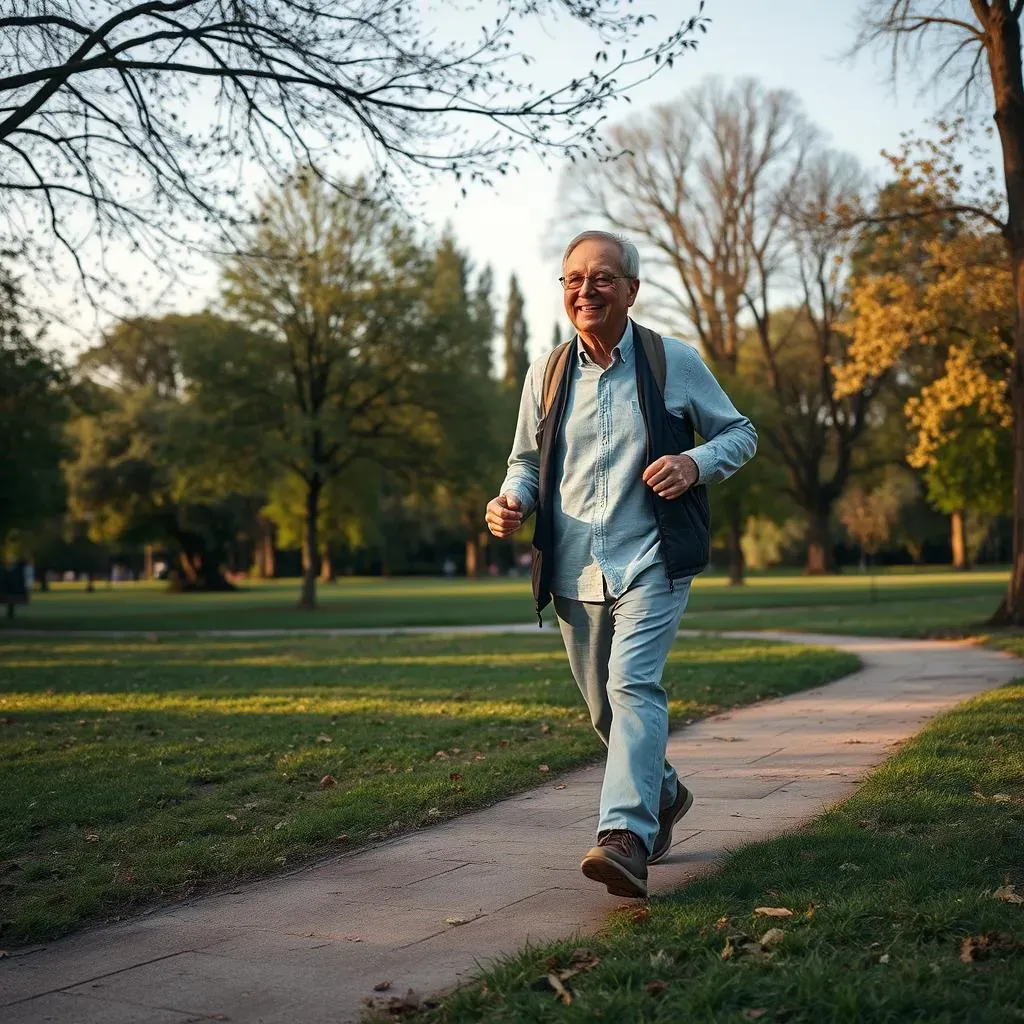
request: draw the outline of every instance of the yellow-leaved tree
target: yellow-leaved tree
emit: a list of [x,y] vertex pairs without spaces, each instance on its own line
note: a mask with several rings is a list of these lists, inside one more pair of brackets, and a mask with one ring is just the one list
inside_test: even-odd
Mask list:
[[952,126],[949,133],[936,140],[908,139],[899,153],[888,157],[898,178],[883,191],[868,239],[859,255],[851,282],[850,313],[842,328],[851,338],[845,362],[835,370],[837,395],[858,390],[864,380],[890,367],[906,395],[907,463],[922,471],[932,504],[951,516],[954,565],[967,566],[965,524],[967,511],[991,515],[1011,512],[1013,461],[1010,377],[1013,360],[1014,286],[1002,239],[983,222],[954,213],[931,218],[923,231],[921,217],[906,215],[930,209],[953,211],[960,188],[961,167],[954,161],[951,136],[960,126]]

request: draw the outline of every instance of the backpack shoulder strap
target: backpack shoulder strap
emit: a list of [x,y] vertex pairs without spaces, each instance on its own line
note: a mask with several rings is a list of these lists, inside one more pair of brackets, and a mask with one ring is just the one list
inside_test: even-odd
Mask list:
[[663,338],[655,332],[634,322],[634,330],[642,345],[649,365],[660,393],[664,398],[667,372],[666,358]]
[[564,372],[567,361],[575,347],[575,339],[563,343],[554,348],[549,355],[545,366],[542,395],[541,418],[546,416],[552,405]]

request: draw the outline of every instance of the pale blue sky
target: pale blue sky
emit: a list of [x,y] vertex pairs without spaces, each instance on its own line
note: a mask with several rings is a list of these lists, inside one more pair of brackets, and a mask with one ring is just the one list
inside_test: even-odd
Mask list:
[[[858,0],[707,0],[705,12],[712,20],[696,51],[687,54],[672,68],[634,90],[631,105],[617,104],[612,111],[613,120],[678,96],[710,73],[727,78],[752,75],[769,87],[789,89],[800,97],[810,118],[830,135],[832,144],[855,155],[868,170],[882,175],[881,148],[896,149],[902,130],[920,129],[924,120],[937,112],[938,100],[920,95],[920,84],[907,74],[896,93],[888,84],[886,55],[864,53],[854,61],[842,59],[855,37]],[[556,319],[567,329],[557,278],[560,270],[551,255],[566,239],[546,237],[556,212],[559,167],[547,168],[534,158],[524,158],[518,173],[501,180],[493,190],[475,186],[464,200],[455,185],[438,179],[414,204],[427,230],[437,235],[449,222],[461,246],[477,264],[491,263],[496,279],[495,307],[503,318],[509,273],[516,272],[524,292],[534,356],[548,349]],[[538,59],[533,71],[544,83],[561,82],[587,68],[595,48],[593,40],[564,18],[560,23],[548,23],[517,40]],[[190,287],[170,293],[159,311],[198,309],[216,296],[219,282],[215,268],[191,278]],[[654,11],[665,28],[697,10],[692,0],[637,0],[636,11]],[[437,19],[453,18],[452,7],[442,2],[431,7]],[[93,336],[97,325],[83,313],[81,331]],[[78,347],[84,339],[67,338],[59,328],[50,336]],[[566,59],[577,52],[580,60]]]
[[[862,53],[853,61],[842,58],[856,37],[856,3],[849,0],[708,0],[704,11],[713,19],[697,50],[633,93],[633,105],[616,107],[616,117],[677,96],[711,73],[725,77],[754,76],[767,86],[788,89],[800,96],[811,119],[830,135],[832,144],[855,155],[868,170],[882,176],[881,150],[897,148],[901,131],[920,128],[923,120],[938,112],[941,98],[920,95],[920,82],[905,74],[896,91],[887,82],[887,54]],[[499,311],[502,316],[508,275],[514,270],[523,286],[531,331],[531,351],[535,356],[548,349],[556,317],[567,330],[557,279],[559,271],[550,254],[552,240],[545,236],[555,213],[558,173],[526,161],[519,173],[492,192],[477,189],[456,205],[457,190],[441,188],[428,208],[439,221],[449,219],[459,240],[478,262],[491,262],[499,287]],[[573,41],[567,31],[544,41],[542,64],[554,63]],[[686,0],[665,1],[648,5],[658,10],[663,24],[671,20],[668,12],[688,11]]]

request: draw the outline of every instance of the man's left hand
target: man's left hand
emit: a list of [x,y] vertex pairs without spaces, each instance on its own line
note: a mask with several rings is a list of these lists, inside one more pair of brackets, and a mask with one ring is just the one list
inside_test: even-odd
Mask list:
[[679,497],[697,482],[699,473],[696,463],[688,454],[662,456],[646,468],[642,474],[643,480],[659,497],[670,500]]

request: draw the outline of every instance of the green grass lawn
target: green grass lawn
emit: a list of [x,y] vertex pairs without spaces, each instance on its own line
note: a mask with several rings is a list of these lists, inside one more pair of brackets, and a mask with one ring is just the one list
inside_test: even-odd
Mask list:
[[[293,637],[269,639],[0,640],[0,943],[11,944],[51,938],[85,921],[114,918],[142,905],[182,898],[204,887],[267,873],[445,818],[510,794],[601,754],[570,675],[558,635],[550,630],[520,637]],[[824,683],[856,668],[856,658],[836,652],[741,640],[680,639],[665,670],[674,725],[727,707]]]
[[[232,594],[170,595],[162,584],[124,583],[86,593],[80,585],[56,585],[50,593],[33,595],[30,605],[18,609],[14,622],[0,621],[0,628],[68,630],[112,629],[139,630],[277,629],[515,623],[535,622],[527,579],[394,579],[346,578],[320,588],[320,608],[312,613],[296,610],[298,583],[292,580],[253,583]],[[993,613],[1006,585],[1006,571],[978,571],[970,573],[932,572],[891,572],[872,578],[857,573],[821,578],[777,574],[752,575],[744,587],[731,587],[724,576],[704,575],[695,582],[685,624],[711,629],[734,628],[833,629],[844,632],[925,633],[936,630],[975,628]]]
[[[1024,1019],[1024,905],[1011,901],[1024,894],[1024,685],[1018,683],[984,695],[939,718],[874,775],[854,797],[804,831],[733,853],[720,874],[694,883],[673,895],[619,913],[604,933],[582,945],[579,941],[530,950],[492,970],[417,1021],[432,1024],[485,1021],[489,1024],[639,1024],[781,1022],[792,1024],[999,1024]],[[791,910],[793,916],[775,919],[754,914],[758,906]],[[548,976],[563,977],[570,1004],[559,1000]]]

